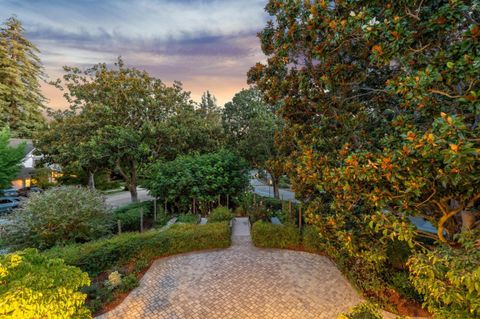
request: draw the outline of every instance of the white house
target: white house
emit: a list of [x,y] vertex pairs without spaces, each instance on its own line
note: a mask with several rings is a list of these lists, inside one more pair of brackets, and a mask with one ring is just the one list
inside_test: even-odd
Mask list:
[[[28,187],[32,185],[32,179],[34,179],[35,173],[36,163],[43,157],[40,155],[35,155],[35,148],[32,141],[33,140],[25,139],[12,138],[9,142],[10,147],[15,147],[23,143],[27,144],[26,145],[25,150],[25,155],[22,161],[22,168],[18,175],[16,179],[12,181],[12,186],[18,189],[24,187]],[[49,182],[53,182],[54,178],[53,174],[49,174]]]

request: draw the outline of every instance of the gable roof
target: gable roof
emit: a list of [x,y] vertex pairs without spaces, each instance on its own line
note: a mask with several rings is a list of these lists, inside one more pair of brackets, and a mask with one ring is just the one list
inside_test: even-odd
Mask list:
[[25,150],[25,155],[29,154],[30,152],[34,150],[34,148],[32,140],[28,139],[12,138],[9,141],[9,146],[12,147],[16,147],[22,143],[24,142],[26,143]]

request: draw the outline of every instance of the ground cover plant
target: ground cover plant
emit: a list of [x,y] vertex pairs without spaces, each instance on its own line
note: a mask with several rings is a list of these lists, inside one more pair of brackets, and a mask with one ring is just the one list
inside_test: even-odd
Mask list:
[[177,221],[175,222],[180,223],[195,224],[199,223],[200,219],[200,217],[199,215],[189,214],[182,214],[177,216]]

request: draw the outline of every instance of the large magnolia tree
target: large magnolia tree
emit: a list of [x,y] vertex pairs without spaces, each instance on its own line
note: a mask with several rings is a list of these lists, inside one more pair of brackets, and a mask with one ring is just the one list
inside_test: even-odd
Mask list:
[[[479,215],[475,207],[480,197],[480,140],[479,135],[480,107],[480,56],[480,14],[478,1],[282,1],[270,0],[265,10],[274,18],[260,34],[262,48],[268,59],[266,64],[258,64],[249,71],[249,79],[263,91],[271,103],[284,102],[282,111],[289,134],[284,137],[293,141],[297,147],[288,164],[297,193],[309,202],[309,218],[339,249],[379,264],[385,260],[385,238],[396,238],[418,248],[410,264],[411,275],[415,286],[425,295],[429,309],[440,317],[463,318],[479,316],[478,295],[480,291],[480,277],[471,274],[479,271],[480,260],[473,258],[466,263],[457,258],[461,249],[466,253],[478,239]],[[422,248],[409,216],[422,216],[436,226],[438,244],[433,251]],[[437,272],[426,272],[427,267],[436,267]]]

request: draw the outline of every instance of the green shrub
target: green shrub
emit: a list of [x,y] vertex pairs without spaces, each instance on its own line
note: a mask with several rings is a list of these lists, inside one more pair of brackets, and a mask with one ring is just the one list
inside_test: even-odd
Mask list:
[[100,193],[83,188],[69,186],[50,189],[40,194],[33,194],[22,209],[11,215],[11,223],[5,227],[4,241],[16,249],[31,247],[45,249],[57,245],[63,245],[77,242],[85,242],[102,237],[110,233],[112,226],[112,213],[108,210]]
[[418,301],[416,302],[422,303],[423,299],[418,293],[410,280],[408,271],[396,271],[389,274],[387,280],[395,291],[397,291],[399,294],[408,299]]
[[[133,203],[128,204],[115,209],[114,213],[117,214],[123,214],[133,209],[138,209],[143,208],[145,216],[149,216],[147,217],[153,216],[154,205],[154,201],[152,200],[150,201],[145,201]],[[157,203],[157,214],[162,213],[163,211],[163,207]]]
[[121,213],[115,212],[114,216],[115,220],[120,220],[121,224],[122,231],[139,231],[140,229],[140,208],[133,208],[125,212]]
[[208,220],[210,223],[215,222],[230,221],[233,217],[233,215],[228,208],[221,206],[216,208],[215,208],[208,217]]
[[303,239],[303,246],[306,251],[314,253],[322,253],[326,250],[324,248],[325,244],[324,242],[323,244],[323,240],[319,234],[319,233],[315,226],[308,226],[304,228]]
[[267,197],[261,197],[257,200],[262,203],[266,209],[268,209],[272,211],[281,211],[283,206],[283,201],[279,199]]
[[254,245],[258,247],[269,248],[277,248],[294,249],[300,247],[300,235],[298,231],[294,226],[286,225],[276,225],[272,224],[262,221],[258,221],[253,224],[252,229],[252,238]]
[[408,260],[412,253],[412,251],[407,242],[403,241],[396,240],[392,241],[389,241],[387,245],[387,250],[386,254],[387,254],[388,261],[393,268],[400,269],[406,269],[406,264]]
[[49,259],[33,248],[11,254],[0,256],[0,318],[83,318],[90,317],[90,311],[84,306],[86,294],[79,292],[81,288],[90,284],[88,275],[75,267],[65,265],[61,259]]
[[174,254],[203,249],[224,248],[230,246],[230,229],[227,222],[222,223],[213,223],[204,225],[184,224],[177,224],[165,231],[152,230],[141,233],[125,233],[106,239],[102,239],[83,244],[76,244],[63,247],[55,247],[45,252],[46,256],[62,258],[67,264],[76,266],[92,275],[97,275],[103,272],[115,270],[133,261],[140,260],[152,260],[159,257]]
[[265,221],[265,222],[269,221],[270,213],[270,212],[263,207],[261,206],[257,206],[252,208],[248,211],[248,216],[251,224],[253,224],[258,221]]
[[177,217],[177,223],[195,224],[199,223],[200,216],[199,215],[189,214],[182,214]]
[[358,305],[352,308],[349,313],[343,314],[338,317],[338,319],[383,319],[383,316],[379,313],[378,308],[378,307],[370,303],[366,302]]
[[[131,203],[122,207],[115,209],[114,213],[114,217],[115,221],[120,220],[122,227],[122,232],[135,231],[140,231],[140,212],[143,208],[144,221],[148,219],[152,219],[154,215],[154,201],[146,201],[144,202]],[[163,207],[157,203],[157,219],[153,226],[158,227],[165,225],[169,218],[164,212]],[[117,224],[115,223],[112,228],[116,233],[117,229]]]
[[196,200],[197,207],[202,213],[206,213],[205,208],[201,203],[216,201],[220,195],[224,198],[228,195],[231,199],[245,191],[249,184],[248,171],[248,165],[246,161],[231,151],[225,150],[221,150],[213,153],[178,156],[175,160],[166,162],[163,161],[152,164],[147,169],[149,178],[145,181],[144,186],[149,189],[150,193],[160,199],[162,203],[167,200],[170,205],[170,211],[181,212],[185,212],[191,207],[193,198]]

